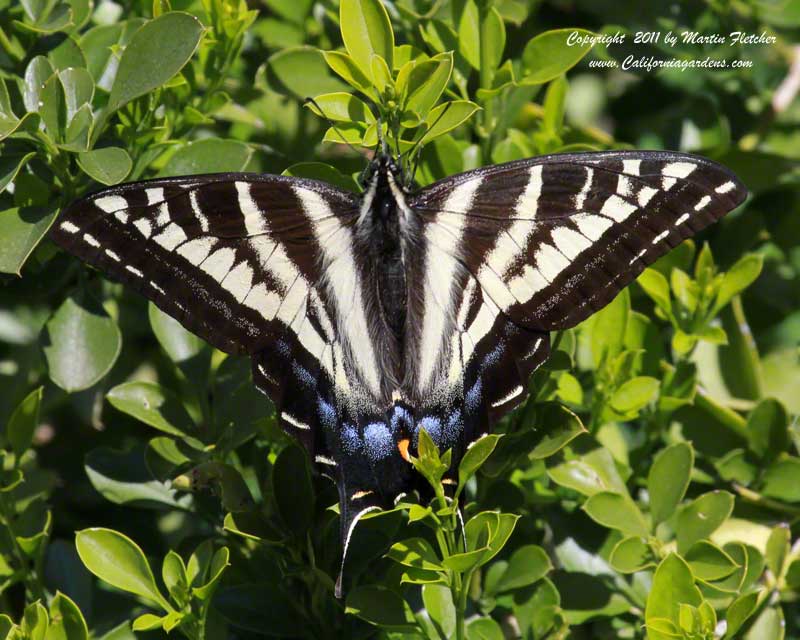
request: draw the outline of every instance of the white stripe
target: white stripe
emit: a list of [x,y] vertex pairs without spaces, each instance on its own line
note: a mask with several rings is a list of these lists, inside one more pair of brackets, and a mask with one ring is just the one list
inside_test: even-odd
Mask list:
[[197,190],[194,189],[189,192],[190,198],[190,202],[193,212],[200,224],[201,230],[206,234],[209,230],[209,225],[207,217],[203,213],[197,199]]
[[294,264],[288,257],[283,246],[276,242],[266,235],[260,235],[250,239],[250,246],[258,255],[261,266],[270,273],[282,285],[284,289],[288,289],[300,275]]
[[499,313],[499,309],[490,298],[484,297],[483,302],[475,318],[468,329],[467,334],[475,346],[478,342],[490,332]]
[[221,282],[227,275],[233,266],[235,258],[235,250],[228,247],[222,247],[211,254],[199,265],[201,270],[208,274],[218,282]]
[[534,343],[532,348],[531,351],[522,359],[526,360],[534,355],[539,349],[542,343],[543,339],[544,338],[538,338]]
[[566,227],[561,226],[554,229],[551,232],[552,239],[556,247],[567,259],[572,260],[593,245],[584,235]]
[[252,185],[248,182],[236,181],[235,184],[238,196],[238,202],[246,230],[248,236],[258,235],[267,231],[265,215],[260,209],[251,194],[251,189]]
[[68,221],[61,223],[60,228],[67,233],[73,234],[79,231],[79,227],[72,223]]
[[252,288],[241,303],[261,314],[267,320],[272,320],[275,316],[281,303],[281,297],[275,292],[268,289],[264,283],[259,283]]
[[493,299],[496,304],[505,312],[516,302],[507,285],[499,275],[484,265],[480,270],[477,277],[481,286],[486,294]]
[[337,463],[332,459],[322,455],[315,455],[315,462],[326,465],[331,466],[337,466]]
[[301,329],[297,335],[300,344],[313,356],[318,360],[327,344],[315,329],[306,316]]
[[299,429],[304,430],[311,430],[311,427],[307,424],[299,420],[290,414],[286,412],[281,412],[281,418],[290,424]]
[[576,210],[580,211],[583,207],[587,196],[592,184],[594,171],[593,169],[586,167],[586,173],[587,171],[586,179],[579,193],[576,195],[574,205]]
[[157,216],[155,220],[156,225],[160,228],[165,226],[169,224],[171,220],[169,212],[169,208],[167,203],[163,202],[159,207]]
[[638,176],[640,171],[640,167],[641,159],[630,159],[628,160],[623,160],[623,169],[624,173],[636,176]]
[[131,273],[139,277],[143,277],[143,272],[138,269],[130,265],[125,265],[125,269]]
[[189,241],[179,247],[176,252],[183,257],[193,265],[198,266],[206,259],[217,242],[215,238],[205,237],[201,237]]
[[368,387],[376,394],[380,393],[381,376],[370,333],[363,301],[360,281],[352,249],[352,238],[349,230],[341,224],[321,195],[307,188],[295,185],[294,189],[312,225],[316,241],[322,252],[323,269],[326,273],[325,284],[331,294],[327,298],[333,301],[337,319],[336,326],[351,350],[360,354],[354,363]]
[[535,294],[545,288],[549,283],[544,277],[539,270],[529,265],[525,265],[522,274],[513,278],[508,284],[510,290],[512,294],[519,303],[524,304],[531,300]]
[[163,295],[167,295],[164,289],[154,281],[150,280],[149,282],[150,286],[156,290]]
[[[359,212],[358,223],[360,225],[366,220],[369,214],[376,191],[379,178],[378,172],[376,172],[366,191],[362,196],[362,200]],[[392,180],[390,180],[390,188],[393,192],[396,198],[395,190],[396,186]]]
[[675,162],[667,164],[663,167],[661,172],[663,176],[667,176],[681,179],[685,178],[689,175],[696,169],[697,165],[689,162]]
[[128,202],[124,197],[113,195],[110,196],[104,196],[94,200],[94,205],[107,213],[109,213],[128,208]]
[[658,192],[658,190],[647,186],[643,186],[639,191],[637,196],[637,200],[640,207],[646,206],[649,202]]
[[181,227],[175,223],[169,223],[163,231],[158,235],[153,238],[155,242],[164,248],[170,251],[174,250],[179,245],[183,243],[187,240],[187,236]]
[[304,308],[308,292],[306,281],[303,277],[299,276],[289,288],[283,298],[277,313],[276,318],[288,326],[291,326],[301,309]]
[[93,247],[100,247],[100,244],[95,237],[88,233],[84,233],[83,236],[84,241],[88,244]]
[[149,238],[152,232],[152,227],[149,221],[145,219],[140,218],[135,221],[133,225],[145,238]]
[[605,202],[600,212],[603,215],[611,218],[618,222],[622,222],[634,212],[638,208],[634,205],[627,202],[614,193]]
[[527,184],[525,190],[519,198],[515,207],[515,216],[526,216],[530,220],[535,219],[538,208],[538,201],[541,195],[541,190],[543,185],[542,176],[543,165],[534,165],[529,171],[529,179]]
[[679,217],[675,222],[673,225],[678,226],[687,220],[690,216],[690,214],[686,213],[685,213]]
[[258,371],[272,384],[277,385],[277,381],[269,374],[267,370],[260,362],[257,366]]
[[625,197],[631,197],[633,190],[632,184],[628,177],[624,175],[618,175],[617,188],[616,190],[618,194]]
[[118,254],[117,254],[113,251],[109,249],[105,249],[105,254],[115,261],[120,262],[121,260]]
[[613,226],[613,221],[607,218],[601,216],[590,214],[584,214],[572,218],[581,233],[592,241],[598,240],[609,228]]
[[664,177],[661,182],[662,188],[665,192],[669,190],[677,183],[677,179],[673,177]]
[[247,262],[243,261],[236,265],[222,280],[221,285],[233,295],[237,302],[241,302],[246,298],[252,287],[253,272]]
[[114,213],[114,217],[120,222],[124,224],[128,222],[129,217],[127,212],[122,210]]
[[653,246],[659,242],[668,236],[669,232],[670,231],[666,230],[656,236],[652,242]]
[[543,243],[537,252],[535,259],[537,268],[545,279],[551,282],[565,269],[569,266],[569,261],[558,251],[551,244]]
[[334,329],[323,303],[316,290],[312,288],[310,292],[310,298],[315,315],[327,339],[327,341],[332,342],[335,337]]
[[704,195],[698,202],[695,206],[695,211],[698,211],[706,207],[711,201],[711,197],[707,195]]
[[470,210],[475,194],[482,181],[480,176],[456,186],[444,202],[434,221],[428,224],[425,233],[426,258],[424,287],[424,315],[419,352],[421,356],[419,367],[419,389],[427,387],[439,362],[448,320],[453,317],[453,289],[459,267],[458,258],[461,254],[460,247],[463,229],[466,223],[465,213]]
[[149,188],[145,190],[148,202],[148,205],[153,205],[163,201],[164,199],[164,188]]
[[523,391],[523,386],[518,385],[502,398],[490,404],[493,407],[497,407],[501,406],[505,404],[514,398],[520,395]]
[[640,250],[629,262],[629,266],[633,265],[634,261],[635,262],[643,256],[644,256],[647,251],[646,247],[645,249]]
[[727,193],[731,191],[735,188],[735,182],[729,181],[714,189],[716,193],[723,194]]

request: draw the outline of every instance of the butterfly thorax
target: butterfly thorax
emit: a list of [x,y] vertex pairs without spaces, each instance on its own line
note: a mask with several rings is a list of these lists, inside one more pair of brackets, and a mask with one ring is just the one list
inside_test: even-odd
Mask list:
[[413,235],[415,226],[409,218],[411,213],[405,203],[398,170],[389,159],[381,157],[375,161],[373,173],[368,178],[362,201],[356,236],[356,251],[366,277],[363,281],[372,283],[367,293],[372,334],[378,344],[378,354],[385,373],[391,378],[386,389],[389,393],[400,386],[400,381],[405,377],[402,369],[407,338],[406,334],[408,301],[407,264],[414,241]]

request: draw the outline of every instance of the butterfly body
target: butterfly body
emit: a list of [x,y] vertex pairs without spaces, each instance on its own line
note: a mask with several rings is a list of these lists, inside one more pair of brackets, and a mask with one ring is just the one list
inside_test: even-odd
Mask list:
[[742,203],[747,192],[730,171],[704,158],[671,152],[624,151],[546,156],[482,168],[447,178],[417,191],[409,191],[391,158],[379,155],[370,166],[362,194],[352,194],[318,181],[259,174],[222,174],[147,181],[122,185],[88,196],[68,208],[53,228],[57,244],[134,288],[218,349],[252,356],[254,384],[273,400],[284,429],[305,445],[317,469],[335,479],[339,490],[345,548],[356,520],[366,511],[388,505],[417,483],[409,459],[423,427],[441,449],[453,449],[454,469],[469,444],[527,397],[528,377],[549,355],[549,332],[574,326],[608,303],[651,262]]

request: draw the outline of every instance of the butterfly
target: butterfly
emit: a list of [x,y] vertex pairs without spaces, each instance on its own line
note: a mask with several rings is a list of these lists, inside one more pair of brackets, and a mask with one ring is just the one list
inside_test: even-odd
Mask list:
[[341,532],[345,555],[354,526],[363,513],[389,505],[418,482],[409,460],[423,427],[441,450],[453,449],[454,469],[469,445],[528,396],[527,378],[549,356],[550,332],[572,327],[600,309],[656,259],[739,205],[748,193],[735,175],[719,164],[697,156],[663,151],[617,151],[550,155],[490,166],[448,177],[418,191],[407,187],[402,170],[390,155],[378,152],[365,173],[361,195],[319,181],[265,174],[229,173],[158,179],[120,185],[93,194],[71,205],[55,224],[51,237],[64,249],[133,288],[219,350],[251,356],[254,385],[273,400],[282,428],[303,444],[318,470],[334,479],[339,489]]

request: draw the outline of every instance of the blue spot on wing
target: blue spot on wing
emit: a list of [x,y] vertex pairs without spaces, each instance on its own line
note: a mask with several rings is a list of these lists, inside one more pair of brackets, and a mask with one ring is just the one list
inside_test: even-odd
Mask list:
[[312,388],[316,386],[316,380],[307,369],[300,365],[297,361],[292,361],[292,370],[296,379],[307,387],[311,387]]
[[385,423],[375,422],[367,425],[364,429],[364,440],[367,454],[371,460],[376,461],[386,457],[390,455],[394,448],[394,444],[391,432]]
[[348,454],[356,454],[361,448],[361,439],[355,426],[350,424],[346,424],[342,426],[341,438],[342,446]]
[[335,409],[332,405],[322,398],[318,396],[317,407],[319,416],[322,423],[325,428],[333,430],[337,424],[337,413]]
[[479,377],[465,395],[465,406],[469,414],[470,413],[475,413],[478,409],[482,400],[482,379]]
[[423,427],[430,436],[437,445],[441,442],[442,428],[442,424],[438,417],[432,416],[425,416],[418,422],[415,434],[415,441],[418,439],[419,429]]

